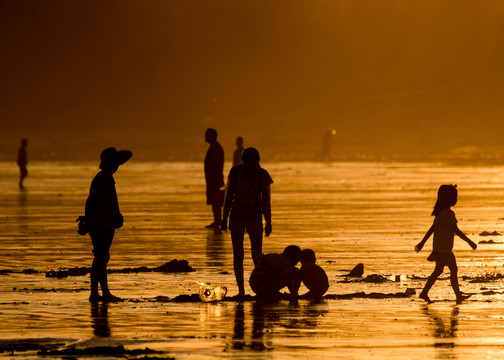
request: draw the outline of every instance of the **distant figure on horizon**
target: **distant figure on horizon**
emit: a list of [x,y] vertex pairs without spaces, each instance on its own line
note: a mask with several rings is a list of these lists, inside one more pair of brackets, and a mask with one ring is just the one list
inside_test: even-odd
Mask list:
[[336,134],[336,130],[332,129],[327,129],[324,134],[322,143],[322,147],[320,155],[320,161],[325,161],[330,162],[332,159],[331,154],[331,150],[333,138]]
[[205,141],[210,144],[204,162],[204,168],[206,184],[206,198],[207,204],[212,206],[213,222],[205,227],[218,230],[221,223],[221,210],[224,200],[224,178],[223,174],[224,160],[224,152],[222,147],[217,141],[217,130],[208,127],[205,134]]
[[243,142],[244,142],[242,137],[240,136],[239,135],[236,139],[236,144],[237,148],[234,150],[233,157],[233,167],[238,165],[243,164],[242,158],[242,154],[244,150]]
[[259,166],[260,156],[258,151],[254,148],[247,148],[242,153],[243,164],[233,167],[230,171],[227,184],[221,229],[227,231],[227,220],[229,216],[229,227],[231,234],[233,249],[233,260],[234,270],[239,292],[237,296],[241,297],[245,296],[243,271],[244,249],[243,243],[245,231],[248,233],[251,245],[251,252],[254,263],[257,255],[262,252],[263,216],[265,220],[265,236],[269,236],[272,232],[270,194],[270,185],[273,181],[267,171]]
[[22,189],[24,188],[23,181],[28,174],[28,172],[26,166],[28,162],[27,159],[27,153],[26,148],[28,143],[27,139],[22,139],[21,141],[21,145],[18,151],[17,161],[17,165],[19,166],[20,171],[19,184],[19,188]]
[[426,260],[436,262],[435,269],[429,277],[419,297],[429,303],[431,302],[428,293],[430,289],[438,278],[443,272],[444,267],[447,266],[450,270],[450,280],[452,288],[456,295],[456,299],[457,305],[467,298],[471,295],[463,294],[459,288],[457,273],[458,269],[456,259],[452,251],[454,243],[454,235],[456,235],[469,244],[474,251],[478,246],[472,241],[458,228],[455,214],[450,208],[456,204],[458,195],[456,185],[441,185],[438,191],[438,196],[432,214],[435,218],[433,224],[429,229],[422,240],[414,248],[416,252],[420,252],[425,243],[434,232],[433,251]]
[[[109,289],[107,279],[107,264],[110,258],[109,250],[115,233],[115,229],[122,227],[123,223],[123,215],[120,213],[113,175],[118,169],[118,167],[130,159],[132,155],[131,151],[125,150],[118,151],[113,147],[109,147],[102,151],[100,157],[101,161],[100,166],[101,171],[96,175],[92,181],[88,197],[85,206],[85,215],[88,226],[93,248],[94,257],[91,272],[91,293],[89,299],[90,302],[95,303],[99,301],[108,302],[122,301],[119,297],[112,295]],[[98,291],[98,285],[100,285],[102,290],[102,297]]]
[[300,258],[301,265],[300,274],[303,284],[308,288],[309,292],[300,297],[320,300],[329,288],[329,284],[327,274],[320,266],[316,264],[316,257],[314,251],[310,249],[305,249],[301,251]]
[[281,297],[280,290],[287,286],[290,294],[290,300],[297,300],[298,296],[298,291],[300,284],[300,270],[295,267],[299,261],[301,251],[299,247],[295,245],[289,245],[284,250],[282,254],[273,253],[267,254],[257,254],[255,261],[256,265],[250,277],[249,282],[251,288],[256,294],[259,299],[269,301],[279,300]]

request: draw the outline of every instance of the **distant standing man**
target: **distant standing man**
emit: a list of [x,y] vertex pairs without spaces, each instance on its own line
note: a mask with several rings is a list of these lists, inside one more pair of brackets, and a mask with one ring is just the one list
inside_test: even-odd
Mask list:
[[23,183],[24,178],[28,175],[27,168],[26,169],[27,161],[27,154],[26,147],[28,143],[27,139],[22,139],[21,141],[21,145],[18,152],[17,163],[19,167],[20,171],[19,186],[22,190],[24,188]]
[[224,152],[222,147],[217,141],[217,131],[212,128],[207,128],[205,135],[205,141],[209,143],[210,145],[206,154],[204,165],[205,178],[206,182],[206,192],[207,204],[212,206],[213,217],[214,219],[212,223],[206,226],[208,228],[219,229],[221,222],[221,210],[224,200],[224,188],[225,190],[223,173],[224,161]]
[[[91,293],[88,301],[94,303],[99,301],[108,302],[112,302],[121,301],[121,299],[111,294],[108,285],[106,268],[110,258],[109,250],[115,233],[115,229],[122,227],[123,223],[123,215],[120,213],[113,174],[117,171],[119,166],[123,164],[131,158],[132,154],[130,151],[126,150],[117,151],[114,147],[109,147],[102,151],[100,156],[101,162],[99,166],[101,170],[93,179],[90,187],[89,196],[85,205],[85,214],[90,236],[92,240],[94,257],[91,272]],[[101,297],[98,291],[98,285],[101,285],[102,295]]]
[[237,148],[235,150],[233,154],[233,167],[237,165],[243,164],[242,158],[242,154],[244,150],[243,142],[244,142],[242,137],[240,136],[239,135],[236,139],[236,144]]

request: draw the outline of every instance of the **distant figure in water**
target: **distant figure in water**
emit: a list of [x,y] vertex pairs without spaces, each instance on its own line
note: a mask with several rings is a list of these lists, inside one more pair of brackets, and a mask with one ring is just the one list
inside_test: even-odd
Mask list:
[[[85,205],[85,215],[88,226],[93,248],[94,257],[91,272],[91,293],[88,301],[95,303],[99,301],[108,302],[122,301],[119,297],[112,295],[109,289],[107,279],[107,264],[110,258],[109,250],[114,236],[115,230],[123,226],[123,215],[120,213],[113,175],[118,169],[118,167],[130,159],[133,154],[129,151],[125,150],[117,151],[114,147],[110,147],[102,151],[100,156],[101,162],[99,166],[101,170],[93,179],[90,187],[89,196]],[[101,286],[102,296],[98,293],[98,284]]]
[[242,158],[242,154],[244,150],[243,142],[243,138],[240,136],[239,135],[236,139],[236,144],[237,148],[235,150],[233,154],[233,167],[238,165],[243,164]]
[[322,147],[320,157],[320,161],[325,161],[329,162],[332,160],[331,155],[332,139],[335,134],[336,136],[336,130],[332,129],[327,129],[324,135],[322,143]]
[[295,245],[289,245],[284,250],[282,254],[273,253],[267,254],[257,254],[255,261],[255,267],[250,277],[249,282],[251,288],[256,294],[259,299],[269,301],[279,300],[281,297],[280,290],[287,286],[290,294],[290,300],[297,300],[300,283],[300,270],[295,267],[299,261],[301,251],[299,247]]
[[310,249],[305,249],[301,251],[300,258],[301,265],[300,274],[302,282],[309,290],[309,292],[301,296],[304,298],[308,298],[316,300],[320,300],[329,288],[328,278],[325,271],[320,266],[316,264],[316,257],[314,251]]
[[220,226],[222,218],[221,215],[221,210],[224,200],[224,177],[223,173],[224,161],[224,153],[223,149],[217,140],[217,130],[208,127],[205,134],[205,141],[210,144],[204,162],[204,168],[206,184],[206,194],[207,204],[212,206],[213,222],[205,227],[218,230]]
[[429,277],[424,288],[419,296],[427,302],[431,302],[428,293],[430,289],[438,278],[443,272],[444,267],[447,266],[450,270],[450,280],[452,288],[456,295],[456,301],[458,304],[470,296],[461,292],[459,288],[457,273],[458,269],[455,256],[452,251],[454,243],[454,235],[456,235],[469,244],[474,251],[478,246],[472,241],[458,228],[455,214],[450,208],[456,204],[458,195],[456,185],[441,185],[438,191],[438,196],[432,214],[435,218],[433,224],[429,229],[422,240],[414,248],[416,252],[420,251],[433,232],[434,234],[433,247],[433,251],[426,260],[431,261],[435,261],[436,264],[433,272]]
[[227,231],[227,220],[229,216],[229,227],[231,234],[233,249],[233,258],[234,270],[239,292],[237,296],[241,297],[245,296],[243,271],[244,249],[243,245],[245,230],[248,234],[251,244],[252,259],[255,263],[256,256],[262,252],[263,216],[265,220],[265,235],[269,236],[272,231],[270,196],[270,185],[273,181],[267,171],[259,165],[260,158],[259,153],[255,148],[248,148],[243,151],[243,164],[232,167],[228,177],[221,230]]
[[22,139],[21,141],[21,145],[18,151],[17,164],[19,166],[20,172],[19,182],[19,186],[22,190],[24,188],[23,181],[28,174],[28,172],[26,166],[28,162],[27,161],[27,153],[26,148],[28,143],[27,139]]

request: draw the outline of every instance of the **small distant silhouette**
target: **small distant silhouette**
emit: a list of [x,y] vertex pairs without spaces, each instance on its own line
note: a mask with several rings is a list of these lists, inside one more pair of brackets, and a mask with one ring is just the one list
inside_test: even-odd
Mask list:
[[309,290],[309,292],[301,296],[304,298],[310,298],[316,300],[321,299],[328,289],[329,285],[328,278],[325,272],[320,266],[316,264],[316,256],[313,250],[309,249],[303,249],[300,255],[301,268],[300,273],[301,279],[303,283]]
[[322,143],[322,147],[321,152],[319,157],[320,161],[325,161],[330,162],[332,159],[331,150],[333,139],[333,138],[336,134],[336,130],[332,129],[327,129],[324,134]]
[[425,243],[434,232],[433,251],[426,260],[436,262],[435,269],[429,277],[419,297],[427,302],[431,302],[428,293],[430,289],[438,278],[443,272],[445,265],[450,269],[450,280],[452,288],[456,295],[456,302],[460,303],[470,295],[462,293],[459,288],[457,273],[458,269],[455,256],[452,251],[454,243],[454,235],[456,235],[469,244],[474,251],[478,246],[472,241],[458,228],[455,214],[450,208],[456,204],[458,195],[456,185],[441,185],[438,191],[438,196],[432,214],[435,218],[433,224],[429,229],[423,238],[414,248],[416,252],[420,252]]
[[267,237],[272,233],[270,195],[270,185],[273,181],[267,171],[260,166],[260,154],[255,148],[247,148],[242,153],[243,164],[233,167],[229,173],[227,185],[221,229],[227,231],[227,220],[229,216],[229,227],[231,234],[233,249],[233,258],[234,270],[239,292],[238,297],[245,296],[243,267],[244,251],[243,245],[245,230],[249,235],[252,257],[255,263],[255,255],[262,253],[263,216],[266,222],[264,230]]
[[[113,174],[117,171],[119,166],[123,164],[131,158],[132,154],[129,150],[117,151],[114,147],[110,147],[102,151],[100,156],[101,162],[99,166],[101,170],[93,179],[90,187],[89,196],[85,205],[85,216],[93,246],[94,257],[91,272],[91,293],[88,301],[94,303],[99,301],[108,302],[121,301],[121,299],[111,294],[108,285],[106,268],[110,258],[109,250],[115,233],[115,229],[122,227],[123,223],[123,217],[120,212]],[[98,291],[99,284],[103,293],[101,297]]]
[[217,140],[217,130],[208,127],[205,134],[205,141],[209,143],[210,145],[207,151],[204,163],[204,168],[206,184],[206,194],[207,204],[212,206],[213,222],[205,227],[219,230],[222,218],[221,214],[221,210],[224,200],[224,178],[223,174],[224,160],[224,152],[222,147]]
[[233,157],[233,167],[238,165],[243,164],[242,158],[242,154],[244,150],[243,142],[244,142],[242,137],[240,136],[239,135],[236,139],[236,144],[237,148],[234,150]]
[[28,144],[28,140],[26,139],[22,139],[21,141],[21,145],[18,151],[17,162],[18,167],[19,165],[20,173],[19,182],[19,186],[22,190],[24,187],[23,182],[25,178],[28,174],[27,168],[26,166],[28,162],[27,159],[27,153],[26,148]]
[[256,294],[259,299],[270,301],[279,300],[281,297],[280,290],[287,286],[289,290],[291,300],[297,300],[300,283],[300,270],[294,266],[299,262],[301,250],[297,245],[289,245],[284,250],[282,254],[273,253],[267,254],[258,254],[256,257],[256,263],[249,280],[250,287]]

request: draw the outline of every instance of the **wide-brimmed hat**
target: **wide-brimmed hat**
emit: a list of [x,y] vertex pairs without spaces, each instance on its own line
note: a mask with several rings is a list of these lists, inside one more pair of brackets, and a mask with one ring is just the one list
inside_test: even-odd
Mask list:
[[108,148],[104,149],[100,155],[101,162],[99,167],[102,169],[108,165],[116,165],[118,166],[123,164],[127,161],[132,157],[132,152],[128,150],[122,150],[118,151],[113,146]]

